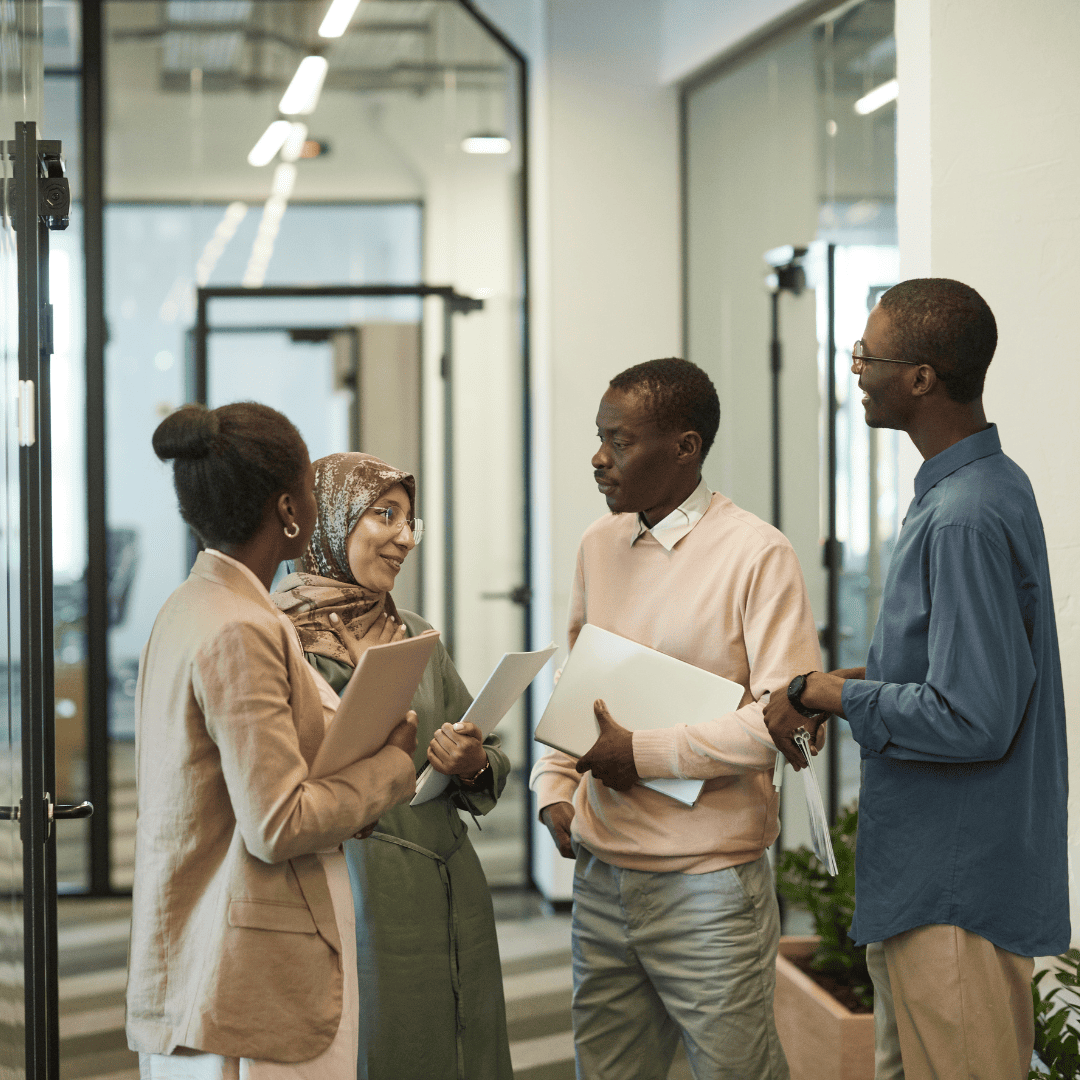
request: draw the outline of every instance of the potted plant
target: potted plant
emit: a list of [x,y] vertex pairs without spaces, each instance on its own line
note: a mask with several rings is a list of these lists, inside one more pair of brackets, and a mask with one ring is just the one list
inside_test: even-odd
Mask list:
[[848,935],[854,911],[856,808],[845,808],[830,831],[838,869],[837,877],[830,876],[811,851],[803,847],[783,853],[777,870],[778,890],[785,899],[808,908],[817,934],[810,937],[782,937],[778,959],[775,1007],[777,1027],[794,1080],[872,1080],[874,1073],[873,991],[865,960],[865,948],[857,948]]
[[[1037,973],[1032,982],[1035,1024],[1035,1056],[1029,1076],[1030,1080],[1075,1080],[1080,1074],[1080,1009],[1076,995],[1080,985],[1080,950],[1071,949],[1057,958],[1060,968]],[[1043,997],[1042,988],[1044,980],[1055,984]]]

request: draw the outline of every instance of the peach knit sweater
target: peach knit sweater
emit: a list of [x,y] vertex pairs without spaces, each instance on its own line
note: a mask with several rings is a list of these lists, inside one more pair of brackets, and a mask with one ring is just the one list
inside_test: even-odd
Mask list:
[[541,807],[563,800],[575,805],[573,836],[595,855],[614,865],[634,870],[704,873],[756,859],[778,836],[778,797],[770,780],[776,752],[763,722],[763,695],[783,691],[794,674],[821,669],[817,633],[798,559],[783,533],[715,493],[703,518],[669,552],[647,531],[633,544],[639,526],[637,514],[610,515],[592,524],[581,539],[570,607],[569,638],[571,648],[582,625],[587,622],[742,684],[746,691],[739,710],[693,726],[680,723],[677,710],[656,730],[633,733],[635,765],[640,776],[707,779],[693,808],[638,784],[625,794],[606,788],[589,773],[579,777],[571,757],[553,750],[537,761],[529,781]]

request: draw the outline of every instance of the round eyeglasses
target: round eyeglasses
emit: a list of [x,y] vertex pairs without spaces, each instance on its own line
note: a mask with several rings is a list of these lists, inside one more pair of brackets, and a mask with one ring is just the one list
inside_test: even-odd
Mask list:
[[917,362],[874,356],[867,354],[864,349],[863,340],[857,339],[852,348],[852,366],[855,373],[860,373],[864,370],[865,362],[870,361],[879,361],[891,363],[897,363],[912,366],[924,366]]
[[407,524],[411,532],[414,544],[418,544],[423,536],[424,524],[421,518],[409,516],[401,507],[392,504],[385,507],[370,507],[369,512],[380,519],[387,528],[399,534]]

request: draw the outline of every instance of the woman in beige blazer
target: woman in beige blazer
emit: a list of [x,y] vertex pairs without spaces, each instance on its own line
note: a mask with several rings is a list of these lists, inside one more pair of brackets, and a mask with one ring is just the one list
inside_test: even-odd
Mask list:
[[351,899],[341,842],[370,833],[381,812],[410,798],[414,789],[415,714],[409,713],[378,754],[316,781],[307,776],[337,698],[305,661],[294,628],[269,599],[269,587],[279,563],[304,552],[316,524],[313,471],[301,436],[285,417],[266,406],[241,402],[211,411],[191,405],[170,415],[154,432],[154,448],[161,460],[171,460],[182,517],[205,542],[189,577],[165,602],[141,658],[136,721],[138,813],[127,1007],[128,1044],[139,1053],[143,1080],[354,1080],[359,1007]]

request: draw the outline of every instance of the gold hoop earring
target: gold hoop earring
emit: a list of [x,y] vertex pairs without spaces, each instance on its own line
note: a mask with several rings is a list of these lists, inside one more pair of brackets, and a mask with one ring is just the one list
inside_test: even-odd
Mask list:
[[294,521],[290,526],[284,528],[283,531],[286,538],[295,539],[299,534],[300,529],[298,523]]

